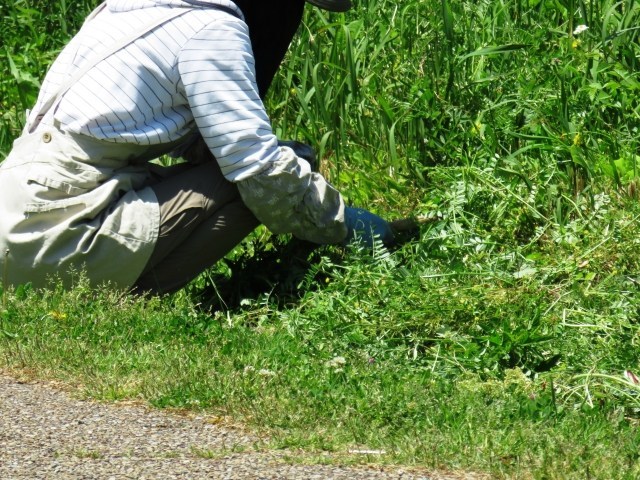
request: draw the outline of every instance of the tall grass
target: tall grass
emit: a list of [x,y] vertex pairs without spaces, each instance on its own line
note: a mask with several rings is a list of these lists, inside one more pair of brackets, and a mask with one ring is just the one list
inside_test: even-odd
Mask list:
[[[594,174],[620,184],[634,175],[637,150],[638,104],[636,92],[638,85],[638,5],[633,1],[615,3],[605,2],[443,2],[413,2],[363,1],[343,20],[317,10],[307,11],[306,25],[290,54],[279,84],[273,90],[271,106],[279,130],[315,143],[334,171],[335,179],[357,201],[371,201],[369,179],[350,171],[349,163],[386,173],[389,188],[407,180],[422,187],[427,169],[435,165],[468,165],[500,155],[507,170],[522,171],[530,161],[560,166],[555,183],[568,187],[569,198],[587,191]],[[588,25],[587,31],[574,36],[576,26]],[[571,199],[562,202],[570,210]]]

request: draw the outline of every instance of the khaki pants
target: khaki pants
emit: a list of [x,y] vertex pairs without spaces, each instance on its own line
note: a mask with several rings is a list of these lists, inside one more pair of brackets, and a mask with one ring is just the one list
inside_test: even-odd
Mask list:
[[224,256],[258,226],[259,222],[242,201],[236,186],[224,178],[215,160],[210,158],[199,164],[187,163],[159,170],[160,180],[152,186],[160,205],[160,224],[159,237],[151,257],[134,287],[135,290],[162,293],[176,291]]

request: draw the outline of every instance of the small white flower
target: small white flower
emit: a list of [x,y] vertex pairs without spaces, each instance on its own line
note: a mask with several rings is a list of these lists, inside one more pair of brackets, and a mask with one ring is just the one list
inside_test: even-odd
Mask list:
[[573,35],[578,35],[584,32],[588,29],[588,26],[583,24],[582,25],[578,25],[573,32]]
[[272,377],[276,376],[276,373],[274,371],[267,369],[262,369],[258,371],[258,375],[265,377]]
[[332,359],[326,362],[326,366],[333,368],[338,368],[344,366],[346,363],[346,359],[341,356],[337,356]]

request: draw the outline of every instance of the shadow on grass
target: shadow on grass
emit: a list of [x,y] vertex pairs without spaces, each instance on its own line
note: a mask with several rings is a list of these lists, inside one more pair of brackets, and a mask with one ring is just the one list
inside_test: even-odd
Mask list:
[[[224,259],[230,274],[212,273],[207,276],[204,286],[192,287],[189,295],[207,311],[236,310],[249,303],[268,297],[272,305],[281,306],[294,304],[309,290],[321,289],[327,277],[327,265],[343,264],[348,250],[343,247],[320,245],[291,237],[272,237],[271,242],[255,244],[236,259]],[[415,240],[419,237],[419,229],[416,223],[395,231],[396,242],[385,247],[391,252],[408,242]]]
[[318,283],[313,281],[317,275],[314,268],[321,260],[321,256],[327,254],[327,249],[323,246],[293,238],[289,240],[277,240],[267,248],[261,245],[252,252],[246,252],[236,259],[224,260],[231,274],[213,273],[207,276],[203,286],[192,287],[190,294],[204,310],[212,311],[223,310],[236,310],[242,308],[247,302],[252,303],[267,296],[277,306],[294,304],[303,296],[305,288],[315,288]]

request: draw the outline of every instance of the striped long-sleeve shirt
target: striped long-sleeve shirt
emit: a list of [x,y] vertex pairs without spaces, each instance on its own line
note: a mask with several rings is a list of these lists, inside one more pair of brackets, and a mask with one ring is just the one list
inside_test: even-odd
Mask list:
[[[174,142],[198,131],[217,160],[226,179],[237,183],[247,206],[273,231],[293,233],[300,237],[320,242],[341,241],[346,234],[341,196],[289,149],[279,147],[258,92],[251,44],[247,27],[237,6],[228,0],[108,0],[107,8],[86,24],[65,48],[46,76],[34,112],[74,73],[105,48],[156,18],[164,17],[169,8],[189,8],[187,12],[157,27],[95,65],[68,90],[51,113],[64,130],[112,142],[152,145]],[[211,6],[224,6],[226,11]]]

